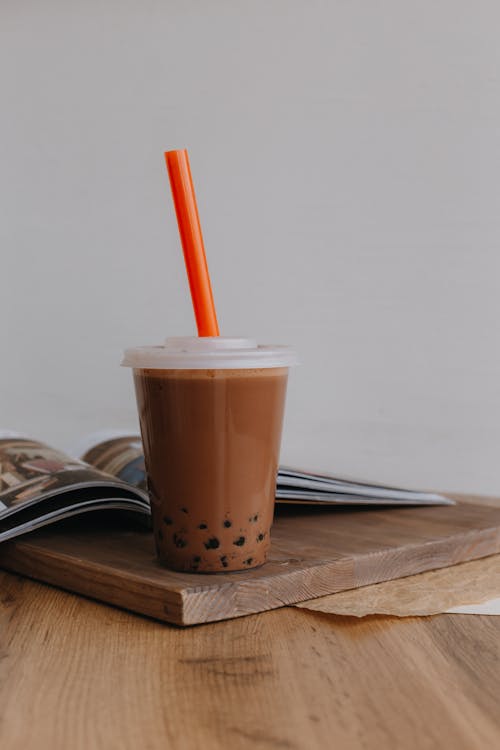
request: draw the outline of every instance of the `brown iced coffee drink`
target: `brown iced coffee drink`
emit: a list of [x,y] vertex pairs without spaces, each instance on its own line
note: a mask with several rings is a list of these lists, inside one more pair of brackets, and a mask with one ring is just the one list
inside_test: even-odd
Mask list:
[[245,340],[218,339],[215,343],[201,339],[169,341],[165,347],[149,348],[149,358],[145,349],[128,350],[124,362],[134,367],[134,377],[144,450],[157,554],[162,562],[170,569],[197,572],[217,572],[247,569],[263,564],[269,548],[284,407],[289,364],[293,364],[294,354],[286,347],[263,348]]
[[136,370],[135,383],[145,455],[157,554],[168,567],[183,570],[201,571],[235,570],[263,564],[269,545],[284,405],[288,371],[285,367],[266,370]]

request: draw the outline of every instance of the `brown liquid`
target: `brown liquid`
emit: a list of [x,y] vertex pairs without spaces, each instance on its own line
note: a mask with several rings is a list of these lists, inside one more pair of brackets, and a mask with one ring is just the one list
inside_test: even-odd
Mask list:
[[206,572],[240,570],[263,564],[269,547],[288,371],[286,367],[254,370],[135,370],[134,375],[158,557],[168,566],[178,570]]

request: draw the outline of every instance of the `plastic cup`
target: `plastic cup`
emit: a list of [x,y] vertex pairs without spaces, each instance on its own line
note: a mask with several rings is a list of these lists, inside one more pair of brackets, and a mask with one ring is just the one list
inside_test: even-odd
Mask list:
[[162,563],[173,570],[199,572],[220,572],[248,569],[264,564],[269,549],[286,389],[289,367],[297,363],[295,352],[289,347],[257,345],[254,340],[216,337],[200,338],[170,338],[161,346],[127,349],[122,364],[133,368],[157,554]]

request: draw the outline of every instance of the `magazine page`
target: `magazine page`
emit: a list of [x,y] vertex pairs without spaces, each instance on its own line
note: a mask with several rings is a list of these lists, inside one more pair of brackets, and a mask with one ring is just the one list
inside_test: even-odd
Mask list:
[[82,488],[92,488],[93,499],[106,498],[110,493],[117,498],[127,499],[147,505],[147,496],[142,490],[134,488],[78,460],[39,442],[22,437],[0,437],[0,520],[12,514],[18,513],[47,499],[57,496],[62,497],[61,504],[75,504],[71,494]]
[[120,510],[124,514],[133,512],[135,521],[141,520],[141,526],[146,529],[150,529],[150,515],[148,507],[137,499],[108,496],[102,496],[102,492],[93,497],[91,493],[83,490],[73,490],[70,495],[66,494],[47,498],[40,504],[27,507],[0,520],[0,542],[13,538],[55,522],[94,511],[111,511]]
[[430,505],[454,505],[455,501],[441,496],[437,499],[429,498],[431,499],[423,498],[416,499],[412,498],[391,498],[390,496],[362,494],[358,495],[348,492],[317,492],[313,490],[304,490],[289,488],[283,488],[278,487],[276,493],[276,500],[280,502],[289,502],[312,503],[316,505],[331,505],[329,504],[352,505],[403,506],[417,505],[421,506]]
[[323,473],[319,474],[313,474],[303,470],[297,470],[281,466],[279,476],[279,487],[284,490],[285,488],[305,490],[315,493],[354,495],[361,497],[376,498],[388,500],[438,504],[455,504],[452,500],[436,493],[402,489],[397,487],[380,485],[352,479],[332,477]]
[[116,477],[127,484],[145,491],[147,487],[143,452],[141,439],[137,434],[108,430],[91,435],[82,442],[85,448],[81,453],[81,460],[101,471]]

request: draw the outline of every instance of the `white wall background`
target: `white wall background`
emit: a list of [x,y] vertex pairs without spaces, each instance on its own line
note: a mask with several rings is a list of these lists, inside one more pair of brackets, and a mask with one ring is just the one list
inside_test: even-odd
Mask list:
[[297,345],[303,360],[290,385],[283,460],[407,485],[500,493],[500,202],[500,7],[497,2],[449,0],[330,0],[215,0],[59,1],[4,0],[0,10],[0,242],[0,424],[63,446],[89,430],[136,424],[130,373],[118,367],[124,346],[159,342],[167,335],[192,334],[194,327],[163,157],[166,148],[189,147],[222,332]]

